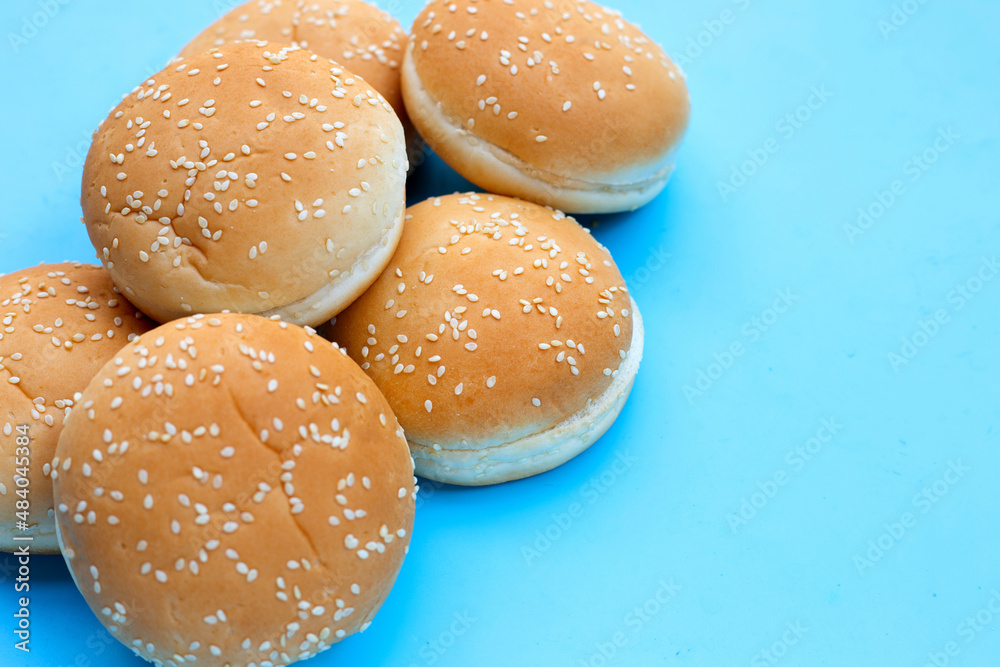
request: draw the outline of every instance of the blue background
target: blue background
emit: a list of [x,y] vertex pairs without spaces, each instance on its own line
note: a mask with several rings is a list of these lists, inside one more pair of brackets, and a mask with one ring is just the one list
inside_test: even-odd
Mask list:
[[[647,351],[631,400],[608,435],[580,457],[546,475],[493,488],[466,489],[423,484],[412,550],[389,600],[368,632],[345,641],[310,664],[431,665],[856,665],[1000,665],[1000,504],[997,499],[1000,278],[988,262],[1000,253],[1000,3],[984,0],[906,0],[653,2],[616,0],[626,17],[639,23],[685,67],[693,103],[692,121],[675,177],[663,195],[637,213],[585,219],[613,253],[646,317]],[[123,94],[154,72],[230,3],[205,1],[47,0],[59,9],[48,19],[39,0],[5,0],[0,6],[0,174],[4,211],[0,219],[0,272],[44,261],[94,258],[79,216],[79,178],[91,131]],[[59,557],[32,559],[33,652],[27,657],[12,650],[13,560],[0,559],[0,664],[129,665],[139,662],[109,637],[78,595]],[[411,200],[470,187],[433,157],[412,180]],[[408,25],[420,6],[407,0],[388,6]],[[46,24],[15,45],[9,34],[28,34],[40,15]],[[771,312],[781,290],[793,305]],[[873,215],[856,228],[860,207]],[[808,460],[794,451],[812,445]]]

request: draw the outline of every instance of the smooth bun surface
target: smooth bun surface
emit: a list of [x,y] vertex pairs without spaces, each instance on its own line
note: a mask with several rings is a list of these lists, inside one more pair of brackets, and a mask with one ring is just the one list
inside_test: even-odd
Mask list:
[[614,420],[630,390],[641,356],[642,324],[611,255],[582,227],[560,212],[501,196],[467,194],[431,199],[408,209],[403,237],[388,267],[378,281],[325,331],[358,361],[384,393],[405,430],[420,475],[455,484],[489,484],[527,476],[558,466],[593,443]]
[[369,379],[343,352],[308,330],[254,316],[225,314],[192,317],[160,327],[129,344],[96,377],[69,418],[59,442],[53,475],[59,537],[70,571],[93,611],[115,636],[138,655],[157,664],[242,665],[286,664],[315,655],[344,637],[367,627],[393,585],[409,543],[415,499],[412,463],[403,435],[388,404]]
[[194,313],[230,310],[282,317],[297,324],[316,324],[339,312],[376,278],[391,255],[401,231],[407,164],[402,126],[391,107],[368,83],[336,64],[303,50],[252,42],[238,42],[173,63],[127,97],[98,128],[84,168],[82,202],[85,223],[97,252],[122,292],[146,314],[161,322]]
[[689,99],[683,75],[658,45],[614,11],[589,2],[542,3],[538,0],[486,0],[462,3],[432,0],[416,19],[403,68],[403,94],[411,120],[430,145],[462,175],[490,191],[517,196],[572,212],[609,212],[636,208],[650,201],[665,185],[673,169],[673,156],[689,122]]
[[407,36],[400,24],[389,14],[362,0],[251,0],[230,11],[198,35],[181,51],[180,56],[187,57],[224,45],[227,41],[255,39],[297,44],[322,56],[337,61],[362,77],[384,96],[402,119],[406,117],[400,89],[400,72]]
[[[0,550],[12,551],[26,542],[14,543],[14,536],[32,536],[31,551],[39,553],[58,553],[51,484],[48,475],[66,415],[74,405],[74,396],[88,385],[95,374],[132,338],[156,326],[117,292],[110,278],[101,267],[76,263],[41,265],[0,277],[0,463]],[[19,428],[26,425],[30,451],[27,482],[18,484],[17,439],[24,434]],[[16,528],[18,490],[27,489],[30,515],[26,532]]]

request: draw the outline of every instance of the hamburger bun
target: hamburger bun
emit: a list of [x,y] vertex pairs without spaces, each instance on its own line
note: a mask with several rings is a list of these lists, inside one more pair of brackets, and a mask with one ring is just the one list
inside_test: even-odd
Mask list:
[[639,313],[610,254],[582,226],[558,211],[501,196],[466,194],[431,199],[408,209],[403,238],[385,273],[323,333],[344,346],[386,395],[406,433],[419,476],[460,485],[484,485],[522,478],[552,469],[583,451],[607,430],[622,408],[632,386],[642,354],[643,329]]
[[415,20],[402,71],[403,94],[410,119],[429,145],[461,175],[487,190],[578,213],[603,213],[635,209],[647,203],[664,188],[674,168],[674,154],[688,125],[689,99],[683,74],[658,45],[614,11],[583,0],[561,2],[484,0],[460,7],[449,0],[432,0]]
[[180,53],[180,57],[189,57],[236,40],[263,40],[294,44],[340,63],[364,79],[387,99],[401,119],[406,119],[400,87],[400,72],[407,35],[397,20],[389,14],[362,0],[251,0],[231,10],[193,39]]
[[255,316],[224,314],[193,317],[167,324],[136,339],[110,361],[84,391],[59,440],[53,477],[60,543],[69,569],[90,607],[111,633],[139,656],[156,664],[245,665],[286,664],[315,655],[347,636],[366,628],[387,596],[408,548],[415,506],[412,460],[391,408],[371,381],[342,351],[305,329]]
[[[111,357],[133,338],[155,326],[118,293],[106,271],[98,266],[75,263],[40,265],[0,277],[0,456],[0,516],[0,550],[13,551],[26,542],[15,542],[14,537],[31,537],[30,548],[35,553],[58,553],[51,482],[48,477],[64,419],[75,404],[75,398]],[[21,511],[27,511],[26,531],[17,527]],[[27,510],[17,502],[27,500]]]
[[279,316],[296,324],[318,324],[340,311],[377,277],[391,255],[401,231],[407,162],[402,128],[390,105],[367,83],[339,65],[307,51],[259,42],[237,42],[174,63],[131,93],[97,129],[84,169],[82,205],[89,236],[118,288],[141,310],[161,323],[190,314],[227,310]]

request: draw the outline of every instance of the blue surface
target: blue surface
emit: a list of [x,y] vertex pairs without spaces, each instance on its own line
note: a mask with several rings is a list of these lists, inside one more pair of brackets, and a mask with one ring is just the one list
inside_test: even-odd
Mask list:
[[[647,353],[630,402],[606,438],[554,473],[494,488],[462,489],[423,484],[411,553],[387,603],[368,632],[348,639],[310,664],[419,666],[784,665],[1000,665],[1000,503],[997,499],[1000,277],[992,263],[1000,252],[1000,2],[907,0],[650,2],[615,0],[627,17],[640,23],[685,66],[693,101],[693,119],[675,177],[664,194],[638,213],[587,220],[614,254],[646,317]],[[79,217],[79,179],[90,132],[122,95],[159,67],[228,3],[216,1],[6,0],[0,5],[0,180],[6,213],[0,219],[0,272],[43,261],[94,258]],[[138,665],[90,614],[58,557],[32,559],[33,650],[29,657],[12,650],[12,559],[0,559],[0,665]],[[412,181],[413,199],[468,186],[433,158]],[[35,35],[13,45],[9,33],[21,34],[45,5],[58,8]],[[407,24],[419,3],[408,0],[391,7]],[[860,206],[873,216],[858,223]]]

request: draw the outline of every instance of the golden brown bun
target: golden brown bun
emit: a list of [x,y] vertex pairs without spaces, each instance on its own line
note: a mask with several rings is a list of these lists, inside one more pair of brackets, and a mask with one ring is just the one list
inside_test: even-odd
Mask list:
[[234,8],[193,39],[180,53],[180,57],[188,57],[224,44],[228,41],[255,39],[297,44],[322,56],[339,62],[374,86],[394,108],[401,119],[405,119],[405,109],[401,97],[399,74],[407,38],[406,32],[391,15],[362,0],[252,0]]
[[450,1],[432,0],[415,20],[403,70],[403,94],[411,120],[432,148],[462,175],[487,190],[520,197],[573,212],[607,212],[633,209],[648,202],[664,187],[673,169],[673,155],[688,125],[689,99],[683,75],[659,46],[613,11],[590,2],[571,0],[561,3],[489,0],[458,6]]
[[122,292],[146,314],[161,322],[193,313],[231,310],[282,317],[298,324],[318,324],[347,305],[375,279],[391,255],[401,231],[407,165],[402,126],[389,104],[362,79],[306,50],[243,41],[173,63],[127,97],[98,128],[85,165],[82,198],[85,223],[97,252]]
[[[406,432],[419,474],[456,484],[485,484],[523,477],[550,469],[583,450],[605,431],[627,396],[641,356],[641,326],[624,282],[609,253],[581,226],[560,212],[501,196],[467,194],[431,199],[408,209],[403,237],[386,271],[367,292],[337,318],[328,333],[365,369],[385,394]],[[589,408],[593,413],[586,420],[564,424]]]
[[200,665],[284,664],[316,654],[348,635],[366,628],[388,594],[408,548],[414,513],[414,477],[406,442],[387,402],[363,372],[340,350],[310,331],[252,315],[196,316],[162,326],[128,345],[95,377],[67,422],[58,446],[53,475],[59,537],[69,568],[92,610],[116,638],[147,660],[179,663],[178,655]]
[[[41,265],[0,277],[0,478],[0,550],[11,551],[27,543],[14,541],[14,536],[31,537],[30,550],[39,553],[58,553],[51,484],[48,475],[64,419],[74,404],[74,398],[114,354],[132,338],[156,326],[118,293],[106,271],[97,266],[74,263]],[[19,437],[25,437],[19,426],[26,426],[29,451],[27,483],[17,484],[17,470],[22,467],[17,450]],[[16,528],[18,491],[25,490],[29,504],[29,529],[25,531]]]

